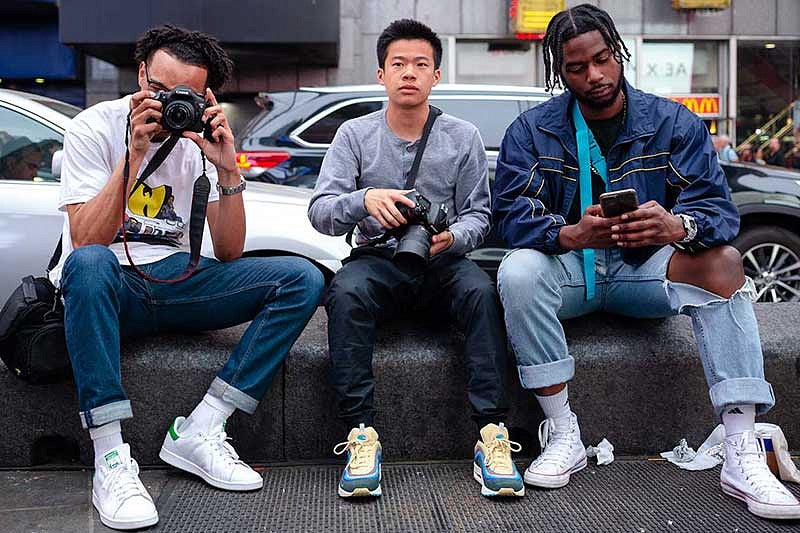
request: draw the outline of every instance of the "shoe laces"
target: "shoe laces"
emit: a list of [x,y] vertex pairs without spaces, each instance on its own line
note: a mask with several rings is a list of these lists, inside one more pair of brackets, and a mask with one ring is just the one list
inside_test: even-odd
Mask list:
[[204,441],[208,443],[211,449],[215,454],[218,457],[223,460],[226,464],[230,465],[245,464],[239,457],[232,445],[228,442],[230,439],[224,430],[211,435],[201,435]]
[[123,502],[129,498],[137,496],[142,496],[150,500],[150,497],[138,477],[139,471],[138,463],[131,457],[127,464],[123,463],[112,469],[108,470],[102,485],[105,491],[111,490],[118,501]]
[[745,480],[754,490],[758,494],[762,496],[777,492],[783,495],[789,494],[788,490],[781,483],[772,473],[766,463],[766,457],[764,452],[760,450],[755,440],[754,432],[744,432],[741,437],[734,443],[733,450]]
[[511,456],[511,452],[517,452],[521,451],[521,444],[504,438],[496,438],[484,444],[487,449],[486,466],[496,471],[511,470],[513,463]]
[[539,465],[548,463],[563,466],[568,460],[570,456],[574,442],[574,429],[571,422],[570,428],[566,431],[557,431],[553,419],[545,419],[540,424],[538,432],[540,446],[542,451],[538,458],[533,463]]
[[361,441],[356,438],[342,442],[336,445],[333,450],[336,455],[341,455],[348,450],[351,451],[348,462],[345,468],[359,470],[370,467],[376,453],[377,445],[377,441]]

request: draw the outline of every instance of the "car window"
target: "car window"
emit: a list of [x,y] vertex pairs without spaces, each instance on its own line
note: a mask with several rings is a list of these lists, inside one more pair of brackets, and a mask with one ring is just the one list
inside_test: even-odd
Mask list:
[[330,144],[336,132],[343,122],[355,118],[362,116],[381,109],[383,107],[383,103],[379,101],[372,101],[370,102],[359,102],[347,105],[323,117],[303,131],[299,136],[305,142],[317,144]]
[[63,144],[63,135],[31,118],[10,109],[0,106],[0,179],[9,179],[33,181],[57,181],[51,171],[53,153],[62,148]]
[[485,146],[486,150],[498,150],[503,137],[507,128],[517,117],[521,111],[519,102],[515,100],[451,99],[440,99],[432,98],[431,103],[446,113],[474,124],[479,130]]

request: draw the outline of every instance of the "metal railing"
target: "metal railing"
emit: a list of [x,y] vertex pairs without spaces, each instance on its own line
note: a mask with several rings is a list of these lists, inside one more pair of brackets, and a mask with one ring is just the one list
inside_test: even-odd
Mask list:
[[791,131],[793,125],[792,120],[792,112],[797,103],[796,101],[789,104],[765,123],[735,148],[738,153],[746,144],[751,144],[755,141],[762,139],[759,145],[754,151],[758,149],[762,149],[768,144],[770,139],[774,137],[779,138]]

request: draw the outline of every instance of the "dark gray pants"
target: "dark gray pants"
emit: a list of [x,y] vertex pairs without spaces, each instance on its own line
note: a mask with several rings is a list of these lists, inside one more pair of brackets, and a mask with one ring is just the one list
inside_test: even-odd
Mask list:
[[373,399],[375,386],[372,368],[373,351],[377,325],[404,310],[427,310],[452,320],[465,335],[465,351],[468,395],[475,421],[480,425],[504,421],[508,409],[507,392],[507,351],[506,334],[498,295],[494,283],[476,264],[464,257],[442,256],[434,258],[422,272],[411,273],[399,267],[389,258],[371,254],[351,257],[335,276],[324,299],[328,317],[328,335],[332,369],[332,382],[336,392],[339,415],[351,428],[361,423],[372,426],[375,412]]

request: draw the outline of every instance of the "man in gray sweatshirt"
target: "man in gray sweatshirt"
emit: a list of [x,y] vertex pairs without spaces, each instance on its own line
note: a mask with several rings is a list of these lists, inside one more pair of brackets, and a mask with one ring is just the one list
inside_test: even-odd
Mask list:
[[387,88],[387,108],[344,123],[339,129],[325,157],[309,208],[310,223],[320,232],[338,236],[353,231],[356,247],[334,278],[325,298],[333,381],[339,415],[351,429],[346,441],[335,448],[336,453],[347,453],[347,463],[337,489],[340,497],[381,495],[381,447],[374,424],[372,357],[377,323],[391,317],[399,309],[424,308],[455,321],[464,334],[469,400],[481,435],[475,447],[474,475],[486,496],[525,494],[522,480],[511,459],[511,443],[504,422],[508,407],[506,396],[506,337],[498,296],[490,277],[464,255],[479,245],[491,228],[487,159],[479,133],[473,125],[444,113],[435,120],[425,147],[414,188],[435,206],[443,205],[447,211],[447,229],[430,237],[430,260],[411,266],[393,257],[398,240],[403,241],[409,222],[402,208],[415,206],[404,190],[429,113],[428,96],[440,78],[441,40],[426,26],[414,20],[398,20],[389,25],[377,40],[378,81]]

